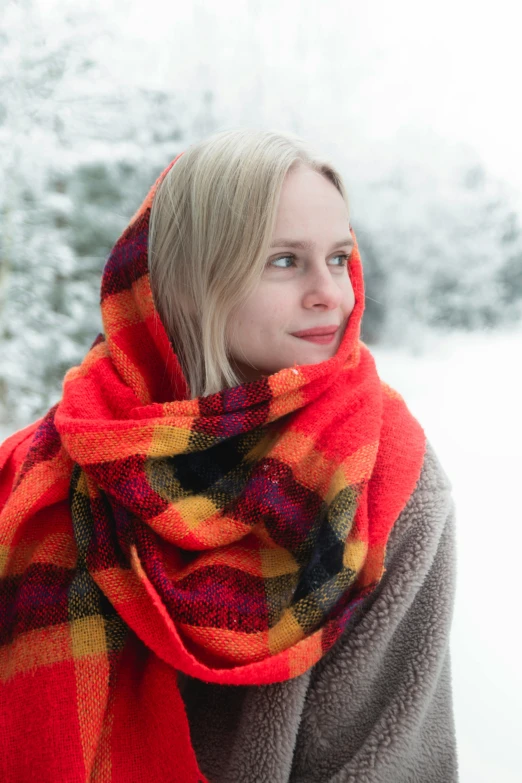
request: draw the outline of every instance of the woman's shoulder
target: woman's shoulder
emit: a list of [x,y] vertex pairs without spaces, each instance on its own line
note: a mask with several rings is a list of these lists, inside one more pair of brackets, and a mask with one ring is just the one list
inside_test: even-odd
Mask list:
[[420,478],[416,489],[421,492],[427,492],[439,491],[444,494],[450,492],[452,488],[452,484],[434,447],[429,438],[426,442],[426,450]]
[[418,481],[410,497],[393,526],[387,545],[385,566],[387,570],[393,563],[398,547],[406,545],[405,538],[410,546],[415,546],[415,541],[422,545],[426,557],[434,554],[434,549],[448,521],[448,515],[453,515],[454,505],[452,493],[453,486],[431,441],[427,440],[423,462]]

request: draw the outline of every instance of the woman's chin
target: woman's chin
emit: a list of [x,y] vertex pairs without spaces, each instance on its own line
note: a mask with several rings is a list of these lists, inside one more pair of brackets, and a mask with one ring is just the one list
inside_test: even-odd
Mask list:
[[290,355],[283,357],[278,361],[272,361],[270,365],[257,368],[252,367],[239,362],[234,364],[234,369],[239,373],[242,383],[252,382],[275,374],[283,370],[298,366],[318,364],[334,356],[338,346],[336,345],[309,345],[305,350],[299,351],[295,351]]
[[287,369],[296,366],[312,365],[320,363],[334,356],[337,348],[337,346],[314,346],[314,348],[320,348],[320,350],[308,350],[298,353],[296,352],[292,359],[288,359],[288,361],[281,364],[278,368],[273,370],[272,373],[276,372],[283,369]]
[[310,349],[303,351],[301,358],[297,360],[297,363],[302,365],[309,364],[318,364],[334,356],[338,347],[336,343],[331,345],[312,345]]

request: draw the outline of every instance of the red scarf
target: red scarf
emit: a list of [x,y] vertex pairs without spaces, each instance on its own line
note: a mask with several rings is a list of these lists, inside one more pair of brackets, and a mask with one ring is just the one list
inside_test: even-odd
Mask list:
[[319,364],[299,366],[205,397],[189,400],[186,383],[154,306],[148,278],[147,243],[150,209],[155,190],[175,160],[163,172],[112,251],[103,273],[101,305],[104,329],[81,364],[65,376],[62,399],[34,429],[8,439],[0,456],[0,615],[0,776],[4,783],[19,781],[177,781],[187,783],[206,780],[198,768],[177,683],[177,671],[214,683],[256,685],[286,680],[306,672],[330,649],[382,577],[389,533],[416,486],[423,460],[426,437],[399,395],[379,379],[371,353],[359,338],[365,295],[357,242],[348,263],[356,303],[336,356]]

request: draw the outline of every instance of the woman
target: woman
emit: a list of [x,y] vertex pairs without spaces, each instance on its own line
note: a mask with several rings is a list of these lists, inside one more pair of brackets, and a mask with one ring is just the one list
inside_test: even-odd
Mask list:
[[399,395],[379,379],[371,353],[359,338],[364,302],[362,270],[341,176],[288,134],[241,129],[220,133],[190,147],[167,166],[115,246],[104,269],[101,293],[103,329],[81,365],[66,373],[61,401],[41,420],[9,438],[1,450],[0,767],[2,781],[140,781],[442,783],[458,780],[448,644],[455,586],[454,515],[450,484],[423,432]]

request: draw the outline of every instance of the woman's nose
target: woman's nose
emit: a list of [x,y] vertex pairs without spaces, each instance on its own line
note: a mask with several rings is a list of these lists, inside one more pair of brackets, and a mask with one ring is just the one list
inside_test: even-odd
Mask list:
[[305,307],[322,307],[328,309],[334,309],[339,306],[342,298],[342,292],[339,286],[333,277],[329,268],[325,266],[324,269],[314,270],[307,279],[303,303]]

